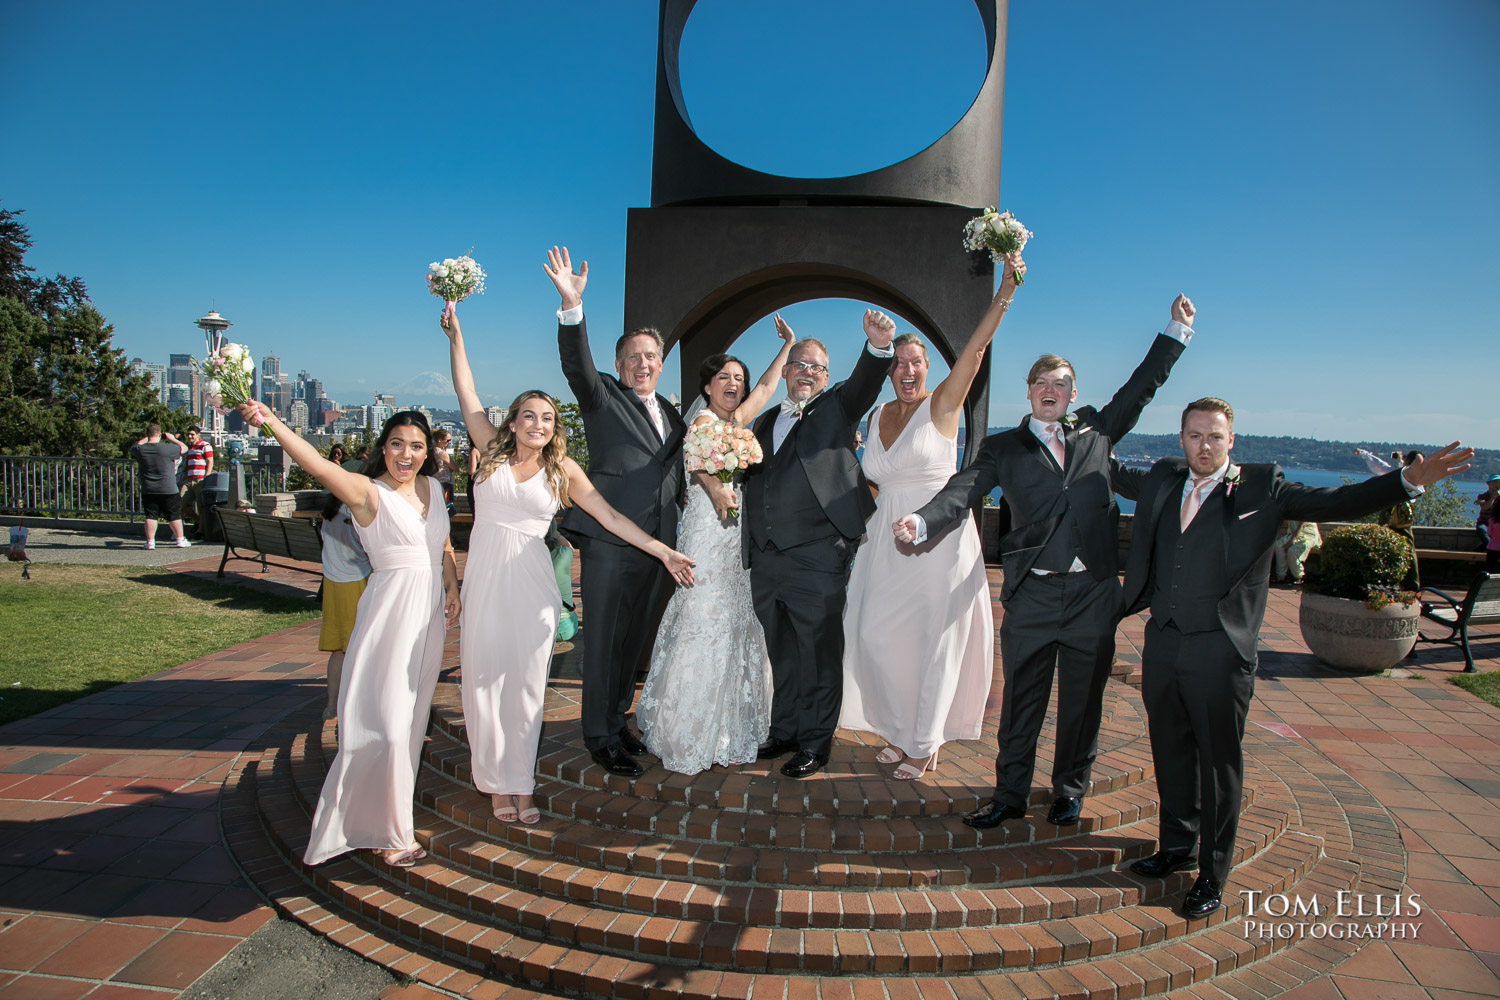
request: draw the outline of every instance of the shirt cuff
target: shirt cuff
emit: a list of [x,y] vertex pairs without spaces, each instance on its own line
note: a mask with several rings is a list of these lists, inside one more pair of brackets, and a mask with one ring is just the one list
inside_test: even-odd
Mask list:
[[912,544],[917,545],[924,544],[927,540],[927,527],[925,523],[925,519],[919,514],[914,513],[910,515],[916,523],[916,529],[913,542]]
[[1162,333],[1165,336],[1172,337],[1185,345],[1189,345],[1193,334],[1193,329],[1175,320],[1171,320]]
[[1407,478],[1404,469],[1400,473],[1401,481],[1407,492],[1409,498],[1413,498],[1421,496],[1425,491],[1425,487],[1411,483]]
[[581,303],[580,304],[567,310],[559,309],[557,312],[558,321],[560,325],[569,326],[577,325],[581,323],[583,319],[583,307]]
[[870,354],[876,357],[883,358],[889,358],[894,356],[894,347],[878,348],[871,342],[867,341],[867,349]]

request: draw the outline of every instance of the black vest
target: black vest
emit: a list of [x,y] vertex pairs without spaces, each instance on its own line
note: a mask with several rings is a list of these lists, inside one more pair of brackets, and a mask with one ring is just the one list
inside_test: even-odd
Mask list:
[[745,500],[747,511],[754,509],[759,516],[746,517],[752,543],[763,551],[770,543],[783,550],[813,541],[841,534],[826,515],[797,456],[794,437],[798,428],[795,423],[778,451],[772,452],[774,427],[777,414],[773,412],[766,420],[759,438],[762,444],[765,466],[758,474],[750,476],[746,485]]
[[1180,529],[1181,503],[1163,503],[1155,538],[1152,560],[1153,589],[1150,603],[1151,617],[1159,624],[1173,623],[1182,633],[1200,633],[1222,628],[1218,613],[1218,603],[1228,590],[1223,518],[1227,515],[1223,487],[1217,485],[1201,506],[1185,533]]

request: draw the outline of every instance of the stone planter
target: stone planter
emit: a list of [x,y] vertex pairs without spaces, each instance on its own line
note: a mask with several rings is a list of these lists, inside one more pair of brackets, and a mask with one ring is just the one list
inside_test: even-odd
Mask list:
[[1414,601],[1410,606],[1394,604],[1373,612],[1360,601],[1331,597],[1304,590],[1301,596],[1299,623],[1302,636],[1309,650],[1327,665],[1344,670],[1366,673],[1377,673],[1394,666],[1409,654],[1416,641],[1420,605]]

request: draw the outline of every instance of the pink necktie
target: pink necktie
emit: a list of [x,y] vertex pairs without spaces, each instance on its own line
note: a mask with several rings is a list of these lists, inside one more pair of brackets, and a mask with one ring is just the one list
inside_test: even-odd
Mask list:
[[1065,447],[1062,436],[1061,425],[1057,423],[1047,424],[1048,437],[1047,445],[1059,468],[1065,468]]
[[1203,487],[1214,482],[1213,477],[1193,477],[1191,487],[1182,504],[1180,518],[1180,530],[1185,531],[1192,521],[1200,507],[1203,499],[1202,495]]

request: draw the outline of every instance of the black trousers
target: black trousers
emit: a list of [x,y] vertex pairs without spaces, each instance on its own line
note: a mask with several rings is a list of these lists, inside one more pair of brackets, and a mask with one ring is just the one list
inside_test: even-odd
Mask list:
[[1096,580],[1086,573],[1029,575],[1005,604],[1000,637],[1004,681],[994,802],[1024,807],[1029,799],[1039,733],[1044,723],[1055,673],[1059,681],[1057,737],[1052,777],[1053,796],[1082,796],[1086,792],[1097,749],[1103,694],[1114,656],[1114,638],[1122,597],[1118,578]]
[[1160,800],[1159,845],[1162,850],[1191,855],[1196,848],[1201,873],[1224,883],[1231,868],[1243,782],[1242,738],[1254,686],[1255,662],[1244,660],[1223,630],[1186,634],[1153,619],[1148,623],[1143,658],[1143,693]]
[[637,665],[652,637],[654,610],[664,600],[673,581],[659,560],[633,547],[586,538],[579,540],[581,557],[580,578],[584,615],[583,630],[581,726],[585,745],[591,751],[617,744],[633,701]]
[[843,620],[853,545],[836,535],[783,550],[772,545],[752,551],[750,576],[754,609],[765,633],[774,683],[769,734],[772,739],[795,740],[800,748],[822,754],[829,752],[841,710],[844,639]]

